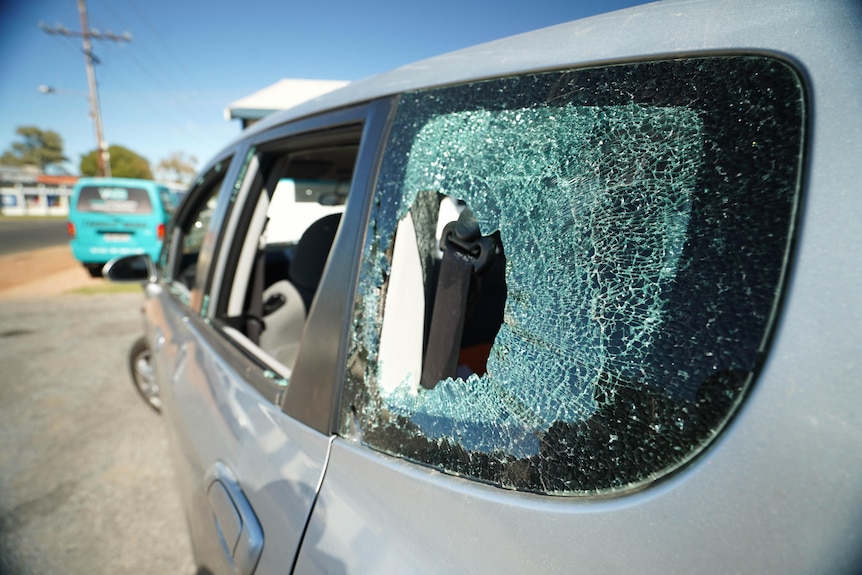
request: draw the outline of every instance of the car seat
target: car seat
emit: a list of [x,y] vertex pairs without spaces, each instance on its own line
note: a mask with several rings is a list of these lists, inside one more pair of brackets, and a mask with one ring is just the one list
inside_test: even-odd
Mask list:
[[322,217],[309,226],[299,240],[288,274],[289,279],[301,295],[307,313],[317,289],[341,218],[341,212]]
[[296,250],[287,275],[290,280],[278,280],[263,291],[263,315],[265,327],[260,336],[260,347],[288,368],[292,368],[297,357],[305,321],[320,280],[341,217],[341,213],[328,215],[316,221],[306,229],[296,246]]

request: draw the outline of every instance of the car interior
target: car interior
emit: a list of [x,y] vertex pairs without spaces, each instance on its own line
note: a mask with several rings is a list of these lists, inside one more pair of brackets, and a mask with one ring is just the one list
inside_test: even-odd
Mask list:
[[251,213],[245,215],[245,235],[234,242],[240,249],[235,255],[233,279],[223,319],[226,331],[253,353],[264,352],[268,363],[273,363],[288,378],[298,353],[302,331],[323,273],[327,259],[339,225],[350,186],[358,145],[352,144],[329,146],[260,155],[260,172],[253,176],[259,183],[258,198]]

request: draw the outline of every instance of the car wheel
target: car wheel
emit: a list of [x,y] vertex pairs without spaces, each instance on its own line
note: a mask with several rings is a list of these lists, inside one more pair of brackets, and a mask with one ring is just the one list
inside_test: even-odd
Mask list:
[[149,347],[145,338],[141,336],[133,345],[129,354],[129,364],[132,380],[136,389],[151,408],[157,412],[161,412],[161,402],[159,394],[159,387],[156,381],[151,359],[151,355]]
[[85,267],[92,278],[101,278],[102,274],[103,264],[85,264]]

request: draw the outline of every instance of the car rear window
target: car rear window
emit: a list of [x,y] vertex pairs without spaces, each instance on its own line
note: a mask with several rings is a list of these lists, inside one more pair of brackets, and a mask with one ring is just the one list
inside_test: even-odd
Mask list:
[[81,189],[76,206],[77,211],[82,212],[110,213],[115,214],[133,214],[144,215],[153,213],[153,208],[148,191],[142,188],[126,186],[86,186]]
[[[508,488],[551,494],[596,495],[638,488],[692,460],[729,421],[761,366],[778,307],[799,196],[805,108],[800,78],[786,63],[758,55],[682,59],[529,75],[406,94],[401,97],[379,174],[358,288],[341,430],[384,452]],[[440,228],[470,208],[482,235],[494,245],[494,264],[472,272],[465,306],[458,368],[430,386],[420,385],[429,348],[429,327],[439,314],[454,313],[436,294],[441,288]]]

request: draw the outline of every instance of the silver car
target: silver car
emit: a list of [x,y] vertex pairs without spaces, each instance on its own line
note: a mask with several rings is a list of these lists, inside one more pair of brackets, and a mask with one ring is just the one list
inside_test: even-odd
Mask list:
[[434,58],[356,83],[263,120],[228,146],[203,170],[175,216],[158,263],[141,256],[112,262],[110,277],[149,280],[145,288],[146,335],[198,564],[211,573],[862,573],[862,353],[862,216],[862,6],[857,0],[761,2],[719,1],[661,2],[545,29]]

